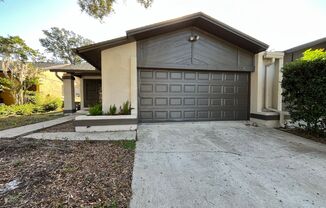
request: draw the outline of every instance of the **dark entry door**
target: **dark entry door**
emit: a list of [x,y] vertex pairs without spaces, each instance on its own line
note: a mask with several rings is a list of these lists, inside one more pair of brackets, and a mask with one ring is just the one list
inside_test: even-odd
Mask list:
[[85,107],[89,107],[98,103],[101,103],[101,96],[102,92],[101,87],[101,80],[97,79],[85,79],[84,82],[84,105]]
[[249,84],[249,72],[229,72],[213,71],[209,72],[205,71],[183,70],[147,69],[139,69],[138,74],[139,118],[141,122],[178,121],[223,120],[248,120]]

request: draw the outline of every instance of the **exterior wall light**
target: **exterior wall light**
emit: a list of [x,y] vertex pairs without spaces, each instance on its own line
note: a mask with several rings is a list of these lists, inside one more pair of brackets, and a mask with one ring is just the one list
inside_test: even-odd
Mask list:
[[189,38],[190,43],[191,42],[194,42],[198,40],[199,40],[199,35],[191,35]]

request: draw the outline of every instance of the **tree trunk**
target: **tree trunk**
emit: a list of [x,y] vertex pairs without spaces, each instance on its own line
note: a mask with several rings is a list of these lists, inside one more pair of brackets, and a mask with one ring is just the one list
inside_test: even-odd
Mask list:
[[15,98],[16,96],[16,102],[15,100],[16,104],[20,105],[24,104],[23,98],[24,100],[23,92],[21,91],[19,92],[17,92]]

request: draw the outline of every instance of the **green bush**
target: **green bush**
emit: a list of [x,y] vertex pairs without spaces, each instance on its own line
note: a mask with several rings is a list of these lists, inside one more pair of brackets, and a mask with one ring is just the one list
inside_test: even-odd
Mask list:
[[92,115],[101,115],[103,114],[102,109],[102,105],[100,104],[95,104],[95,105],[89,108],[89,114]]
[[4,105],[0,105],[0,116],[6,116],[14,114],[13,110],[10,106]]
[[108,115],[115,115],[117,111],[117,109],[115,105],[112,106],[110,105],[108,113]]
[[32,104],[24,104],[22,105],[13,105],[14,110],[16,115],[30,115],[32,114],[34,109],[34,105]]
[[21,115],[30,115],[34,113],[40,113],[58,110],[58,109],[62,107],[62,102],[60,98],[57,98],[49,96],[40,96],[36,95],[34,100],[33,102],[21,105],[9,105],[11,106],[4,105],[0,105],[0,116]]
[[304,53],[304,57],[284,66],[283,71],[283,81],[282,79],[283,96],[293,122],[298,122],[300,126],[304,127],[307,131],[321,135],[325,135],[326,125],[326,53],[321,50],[313,51],[309,50]]
[[0,108],[0,116],[20,115],[32,115],[30,114],[35,113],[35,109],[36,107],[35,105],[30,103],[31,104],[15,105],[11,105],[9,106],[5,105],[1,105]]
[[58,109],[62,107],[62,100],[59,98],[50,98],[50,96],[48,101],[47,101],[42,105],[45,111],[53,111]]
[[124,115],[130,115],[131,113],[132,108],[131,107],[131,103],[129,101],[125,101],[127,102],[124,102],[120,108],[120,110],[119,114]]
[[45,96],[38,93],[35,95],[34,102],[34,103],[37,107],[38,111],[46,111],[44,112],[53,111],[62,108],[63,103],[61,99],[62,98],[54,97],[49,95]]

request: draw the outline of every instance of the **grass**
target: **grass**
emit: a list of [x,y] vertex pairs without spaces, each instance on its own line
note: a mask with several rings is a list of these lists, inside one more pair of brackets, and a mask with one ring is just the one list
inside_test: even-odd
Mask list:
[[16,116],[12,116],[0,117],[0,130],[3,130],[12,128],[36,123],[50,120],[62,117],[64,116],[62,112],[51,112],[47,113],[37,114],[28,115]]
[[131,150],[135,150],[136,146],[136,141],[130,140],[126,140],[124,141],[117,141],[113,143],[115,143],[124,148],[124,149]]

